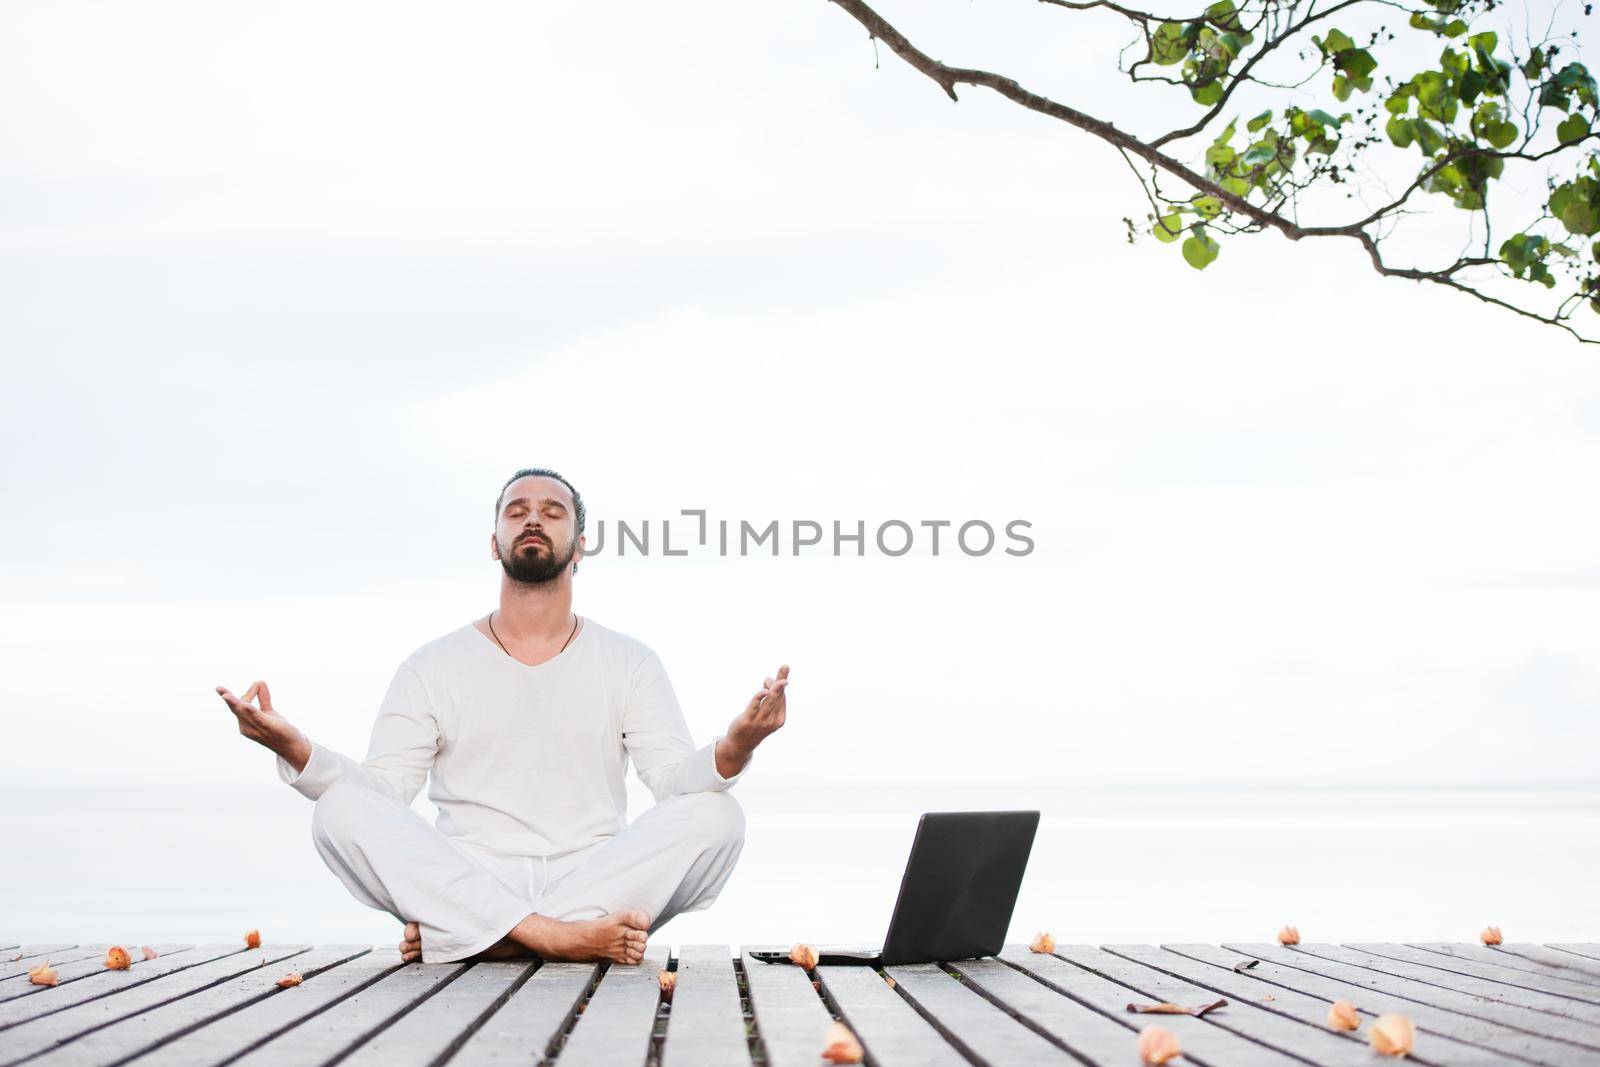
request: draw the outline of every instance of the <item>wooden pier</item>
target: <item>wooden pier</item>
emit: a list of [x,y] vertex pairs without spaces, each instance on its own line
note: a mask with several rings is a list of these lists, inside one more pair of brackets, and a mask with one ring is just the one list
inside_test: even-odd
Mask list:
[[[1390,1061],[1368,1048],[1367,1029],[1380,1013],[1402,1013],[1416,1025],[1411,1062],[1442,1067],[1600,1064],[1600,944],[1279,944],[1063,945],[1047,956],[1018,945],[988,959],[877,969],[765,964],[724,946],[653,947],[640,967],[512,962],[401,964],[395,945],[156,945],[153,960],[129,944],[132,962],[125,971],[105,968],[106,945],[14,944],[0,940],[0,1066],[266,1067],[550,1064],[632,1067],[815,1067],[834,1021],[846,1023],[865,1049],[865,1063],[889,1067],[993,1065],[1138,1065],[1138,1030],[1153,1023],[1171,1030],[1184,1052],[1170,1063],[1217,1067],[1378,1064]],[[1362,1013],[1357,1032],[1329,1029],[1328,1007],[1343,998]],[[1199,1005],[1227,1001],[1202,1015],[1133,1013],[1129,1004]],[[59,980],[55,986],[33,984],[28,973],[48,959]],[[670,1000],[657,977],[663,968],[677,972]],[[291,971],[304,981],[279,987]]]

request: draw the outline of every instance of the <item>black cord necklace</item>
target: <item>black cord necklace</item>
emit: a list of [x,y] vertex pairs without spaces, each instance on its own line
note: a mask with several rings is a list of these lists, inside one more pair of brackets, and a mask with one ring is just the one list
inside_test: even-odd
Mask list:
[[[498,637],[494,630],[492,622],[494,611],[492,611],[488,621],[491,633],[497,643],[507,655],[514,659]],[[574,624],[573,629],[567,640],[556,654],[557,657],[563,652],[575,635],[578,624],[578,618],[574,612]]]

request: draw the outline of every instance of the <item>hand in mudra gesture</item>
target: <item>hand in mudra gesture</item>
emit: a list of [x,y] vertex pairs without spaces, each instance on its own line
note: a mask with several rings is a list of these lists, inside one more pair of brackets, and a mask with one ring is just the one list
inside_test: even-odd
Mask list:
[[762,690],[753,696],[742,713],[731,723],[726,735],[727,739],[740,754],[747,755],[765,738],[784,725],[786,714],[786,687],[788,683],[789,666],[781,665],[775,677],[766,677]]
[[[216,690],[236,716],[240,733],[282,756],[300,737],[300,732],[273,708],[270,692],[265,681],[257,681],[251,685],[241,697],[236,697],[225,687],[218,686]],[[259,706],[253,703],[259,697]]]

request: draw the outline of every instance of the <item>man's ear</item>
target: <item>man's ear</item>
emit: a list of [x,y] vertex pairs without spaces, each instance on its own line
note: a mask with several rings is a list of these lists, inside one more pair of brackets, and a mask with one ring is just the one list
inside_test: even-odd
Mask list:
[[501,558],[498,550],[498,542],[496,533],[491,532],[491,558],[498,561]]

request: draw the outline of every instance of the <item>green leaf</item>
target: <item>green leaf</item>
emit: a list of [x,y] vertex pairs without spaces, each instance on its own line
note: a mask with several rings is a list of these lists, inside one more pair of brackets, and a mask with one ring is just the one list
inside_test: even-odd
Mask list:
[[1351,92],[1351,83],[1343,74],[1335,75],[1332,86],[1332,90],[1336,98],[1342,101],[1347,100]]
[[1414,120],[1397,116],[1388,120],[1385,130],[1390,139],[1397,147],[1404,148],[1408,147],[1414,142]]
[[1159,65],[1170,65],[1180,62],[1187,54],[1189,50],[1188,42],[1184,38],[1183,28],[1179,24],[1171,22],[1165,22],[1160,25],[1152,36],[1151,60]]
[[1352,80],[1359,83],[1367,78],[1378,65],[1377,60],[1366,49],[1355,49],[1343,52],[1338,56],[1337,63]]
[[1224,29],[1236,31],[1242,30],[1243,26],[1233,0],[1220,0],[1206,9],[1206,16]]
[[1531,81],[1537,80],[1544,68],[1545,60],[1545,53],[1542,48],[1536,47],[1531,52],[1528,59],[1523,66],[1522,70],[1526,78]]
[[1589,123],[1582,115],[1574,113],[1557,126],[1557,137],[1563,143],[1570,143],[1582,139],[1589,131]]
[[1593,235],[1600,227],[1600,219],[1591,203],[1583,201],[1573,201],[1560,215],[1560,220],[1569,232],[1587,236]]
[[1199,226],[1193,235],[1184,241],[1182,247],[1182,256],[1194,269],[1203,269],[1217,258],[1219,248],[1217,244],[1205,231],[1204,226]]
[[1259,130],[1271,120],[1273,113],[1270,109],[1261,113],[1248,121],[1247,126],[1247,131],[1253,133]]
[[1466,33],[1468,29],[1468,25],[1463,21],[1459,19],[1455,19],[1444,26],[1441,31],[1443,35],[1449,38],[1454,38]]
[[1205,219],[1213,219],[1221,213],[1223,206],[1222,201],[1218,198],[1209,194],[1192,198],[1191,202],[1198,213]]
[[1165,243],[1176,241],[1183,231],[1184,225],[1179,214],[1173,213],[1163,217],[1156,222],[1152,230],[1157,239]]
[[1516,140],[1520,132],[1519,128],[1514,124],[1508,121],[1502,121],[1488,127],[1486,131],[1487,138],[1492,146],[1497,149],[1504,149]]
[[1260,166],[1273,160],[1277,154],[1275,146],[1265,142],[1258,142],[1250,147],[1242,158],[1242,162],[1248,167]]
[[1335,29],[1330,31],[1326,39],[1319,39],[1313,35],[1313,40],[1326,57],[1354,48],[1354,41],[1341,31]]
[[1191,95],[1195,102],[1204,106],[1209,106],[1221,100],[1224,94],[1224,89],[1220,81],[1213,80],[1201,86],[1190,88]]
[[1446,143],[1444,138],[1432,124],[1424,120],[1414,120],[1412,128],[1422,152],[1430,157],[1436,154]]

